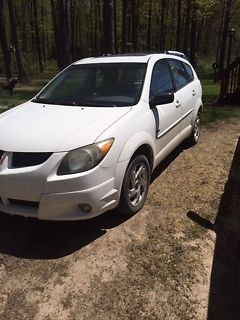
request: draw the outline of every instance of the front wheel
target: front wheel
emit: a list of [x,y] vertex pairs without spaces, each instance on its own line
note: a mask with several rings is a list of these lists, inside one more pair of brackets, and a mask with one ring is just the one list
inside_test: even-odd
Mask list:
[[143,155],[138,155],[132,159],[128,167],[124,177],[121,195],[120,201],[118,209],[123,215],[130,216],[134,215],[138,211],[142,208],[146,200],[149,188],[150,180],[150,168],[148,159]]

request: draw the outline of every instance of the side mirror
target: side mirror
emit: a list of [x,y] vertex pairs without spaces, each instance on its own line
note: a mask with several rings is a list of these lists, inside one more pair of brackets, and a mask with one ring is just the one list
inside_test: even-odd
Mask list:
[[162,93],[157,95],[156,95],[151,98],[149,102],[150,108],[154,108],[155,106],[160,105],[171,103],[174,101],[174,93]]

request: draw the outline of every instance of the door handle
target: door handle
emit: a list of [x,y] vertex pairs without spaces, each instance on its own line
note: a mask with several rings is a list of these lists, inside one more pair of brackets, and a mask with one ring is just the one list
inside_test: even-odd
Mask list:
[[196,95],[196,91],[194,89],[192,92],[192,96],[195,96]]
[[181,103],[178,99],[176,102],[176,108],[179,108],[181,105]]

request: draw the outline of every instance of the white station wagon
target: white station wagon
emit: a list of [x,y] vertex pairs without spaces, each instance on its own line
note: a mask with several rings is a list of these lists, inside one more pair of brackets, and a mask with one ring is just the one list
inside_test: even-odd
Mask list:
[[121,55],[83,59],[71,65],[59,74],[31,100],[5,112],[0,115],[0,211],[13,214],[47,220],[72,220],[92,218],[116,207],[122,214],[130,216],[142,208],[147,197],[151,174],[156,166],[186,138],[192,145],[198,142],[200,130],[200,116],[202,109],[202,90],[200,82],[190,63],[180,53],[168,52],[161,54]]

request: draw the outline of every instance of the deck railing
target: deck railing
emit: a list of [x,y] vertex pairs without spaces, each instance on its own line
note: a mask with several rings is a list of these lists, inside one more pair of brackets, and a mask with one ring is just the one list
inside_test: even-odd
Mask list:
[[240,106],[240,57],[239,57],[233,61],[229,66],[227,69],[225,69],[219,78],[221,79],[221,88],[220,92],[219,103],[228,104],[239,104]]

